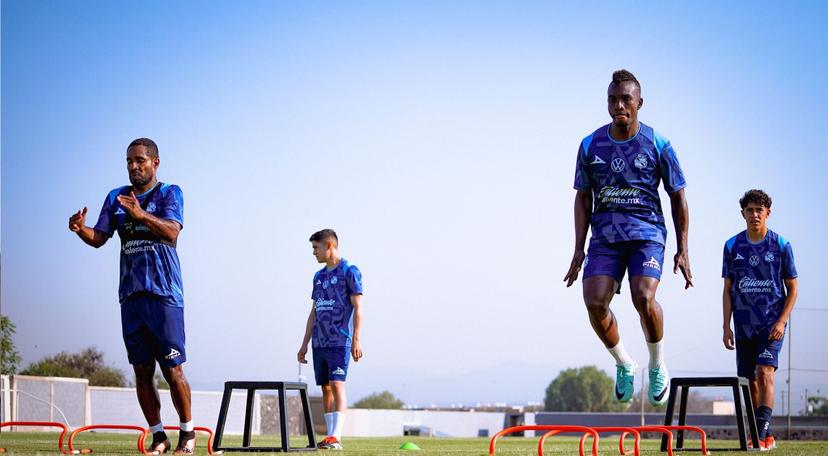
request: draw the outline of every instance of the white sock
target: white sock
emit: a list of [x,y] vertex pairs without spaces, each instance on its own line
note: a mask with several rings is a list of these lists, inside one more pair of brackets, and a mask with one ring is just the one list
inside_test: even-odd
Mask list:
[[649,368],[656,368],[664,365],[663,352],[663,339],[655,343],[647,342],[648,349],[650,357],[649,364]]
[[193,431],[194,427],[193,425],[193,421],[191,419],[191,421],[184,423],[186,422],[180,422],[180,427],[181,431],[186,432],[188,432]]
[[342,430],[344,426],[345,416],[345,412],[333,412],[333,424],[334,426],[332,435],[338,440],[341,440]]
[[162,421],[161,423],[160,421],[158,424],[150,426],[150,431],[153,433],[160,432],[164,432],[163,425]]
[[333,435],[334,423],[334,414],[332,413],[324,413],[324,417],[326,425],[326,432],[327,436],[329,436]]
[[612,355],[615,360],[617,365],[636,365],[632,359],[627,352],[624,346],[622,341],[619,340],[618,344],[613,347],[608,349],[609,353]]

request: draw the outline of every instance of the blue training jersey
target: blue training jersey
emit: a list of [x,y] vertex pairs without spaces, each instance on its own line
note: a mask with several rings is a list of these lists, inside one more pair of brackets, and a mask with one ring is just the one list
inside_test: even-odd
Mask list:
[[743,339],[752,338],[770,329],[777,321],[782,311],[786,294],[783,280],[797,277],[791,243],[769,229],[765,239],[755,244],[749,242],[745,230],[727,241],[724,248],[722,277],[731,280],[730,292],[736,338]]
[[350,300],[351,295],[363,295],[362,277],[361,273],[357,267],[350,264],[343,257],[334,269],[328,270],[327,266],[323,268],[314,275],[312,298],[314,302],[315,320],[313,327],[312,340],[314,348],[319,348],[351,346],[353,330],[353,306]]
[[[180,265],[175,246],[165,242],[151,232],[146,225],[135,222],[126,212],[117,201],[117,195],[129,195],[132,190],[132,186],[124,186],[111,191],[106,198],[94,229],[104,233],[110,237],[117,231],[121,242],[119,299],[122,303],[131,295],[138,292],[148,292],[163,298],[171,305],[183,307],[183,289]],[[143,209],[156,217],[177,222],[183,227],[183,195],[179,186],[160,183],[142,195],[136,195]]]
[[575,190],[592,190],[594,205],[591,219],[592,241],[601,241],[610,243],[633,240],[646,240],[665,244],[667,232],[658,191],[659,183],[663,180],[667,193],[675,193],[686,186],[685,179],[674,150],[668,140],[643,123],[639,123],[639,132],[632,138],[622,142],[613,140],[609,134],[610,124],[603,126],[582,140],[578,153],[574,184]]

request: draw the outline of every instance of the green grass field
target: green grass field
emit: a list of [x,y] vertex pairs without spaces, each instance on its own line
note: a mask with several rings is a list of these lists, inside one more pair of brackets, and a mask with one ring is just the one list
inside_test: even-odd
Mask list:
[[[344,438],[345,450],[334,454],[367,455],[405,455],[418,454],[441,455],[487,455],[489,440],[485,438],[438,438],[416,437],[392,437],[388,438]],[[1,432],[0,437],[0,446],[7,449],[8,454],[57,454],[57,433]],[[96,454],[136,455],[136,436],[126,434],[84,433],[75,439],[75,448],[92,448]],[[828,442],[791,442],[781,441],[778,448],[770,453],[776,456],[813,456],[828,455]],[[537,455],[537,438],[503,438],[498,442],[497,455]],[[545,449],[545,454],[562,455],[578,455],[578,439],[571,437],[553,437],[548,440]],[[618,439],[614,436],[601,436],[600,455],[618,455]],[[664,454],[659,452],[659,440],[644,440],[641,454],[651,455]],[[278,438],[274,436],[255,436],[252,445],[267,446],[278,446]],[[737,447],[736,442],[713,440],[708,445],[714,447]],[[422,451],[401,451],[397,449],[405,442],[414,442]],[[241,444],[241,436],[226,436],[223,445],[234,446]],[[206,455],[206,439],[201,438],[195,454]],[[698,449],[699,440],[688,440],[685,445]],[[302,437],[294,436],[290,439],[293,445],[301,445]],[[732,452],[714,452],[714,454],[740,454]],[[698,452],[682,452],[676,454],[701,454]],[[628,450],[633,441],[628,438]],[[263,453],[244,453],[249,454],[267,454]],[[234,452],[229,454],[243,454]]]

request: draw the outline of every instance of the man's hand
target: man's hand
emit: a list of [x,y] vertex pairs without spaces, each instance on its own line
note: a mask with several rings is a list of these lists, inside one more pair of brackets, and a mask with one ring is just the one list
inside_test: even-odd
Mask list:
[[782,321],[783,320],[778,320],[772,327],[769,333],[769,340],[780,340],[784,337],[785,329],[786,322]]
[[723,341],[725,348],[729,350],[735,350],[734,334],[729,326],[724,328]]
[[569,269],[566,275],[562,281],[567,282],[566,287],[569,287],[577,280],[579,271],[581,270],[581,266],[584,260],[585,256],[584,251],[576,251],[573,256]]
[[132,218],[137,221],[142,221],[146,213],[140,205],[140,203],[132,190],[129,196],[123,195],[118,195],[117,199],[119,203],[129,215]]
[[306,344],[301,346],[297,354],[297,359],[299,363],[303,364],[307,364],[306,356],[308,349],[307,345]]
[[676,252],[676,254],[674,257],[674,275],[680,270],[683,275],[686,282],[685,285],[685,290],[693,286],[692,279],[692,275],[690,267],[689,257],[686,251]]
[[354,340],[352,344],[351,350],[351,354],[355,362],[357,362],[363,357],[363,353],[362,351],[360,342],[358,340]]
[[87,207],[84,208],[71,216],[68,224],[70,231],[77,233],[85,226],[85,222],[87,211]]

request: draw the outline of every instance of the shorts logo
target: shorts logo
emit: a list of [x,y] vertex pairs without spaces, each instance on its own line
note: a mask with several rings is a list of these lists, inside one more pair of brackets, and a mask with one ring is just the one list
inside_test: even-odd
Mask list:
[[652,268],[660,271],[660,265],[658,261],[653,257],[651,255],[651,259],[642,263],[642,266]]
[[636,157],[634,161],[634,163],[635,167],[639,169],[643,169],[647,167],[648,165],[648,161],[646,155],[639,153]]
[[332,277],[330,280],[330,284],[335,285],[338,281],[337,277]]
[[335,375],[345,375],[345,371],[340,367],[338,367],[330,374]]
[[760,261],[758,256],[756,255],[752,255],[749,260],[749,264],[754,267],[758,265]]
[[773,354],[766,349],[757,357],[760,358],[768,359],[772,359],[774,358]]
[[147,207],[146,212],[151,213],[155,212],[156,208],[156,206],[155,202],[150,202]]
[[325,280],[322,285],[323,289],[327,289],[329,286],[329,281],[327,280]]
[[764,258],[766,262],[773,262],[775,259],[775,257],[773,253],[771,252],[767,252]]
[[601,164],[605,164],[606,162],[596,155],[594,158],[593,162],[589,163],[592,165]]
[[119,208],[115,211],[114,215],[124,215],[125,213],[121,207],[117,207]]
[[625,166],[625,164],[624,160],[620,158],[617,158],[612,161],[611,166],[612,170],[617,173],[618,173],[624,170]]
[[181,355],[180,352],[173,348],[170,348],[170,353],[165,356],[165,359],[170,360],[174,359],[180,356]]

